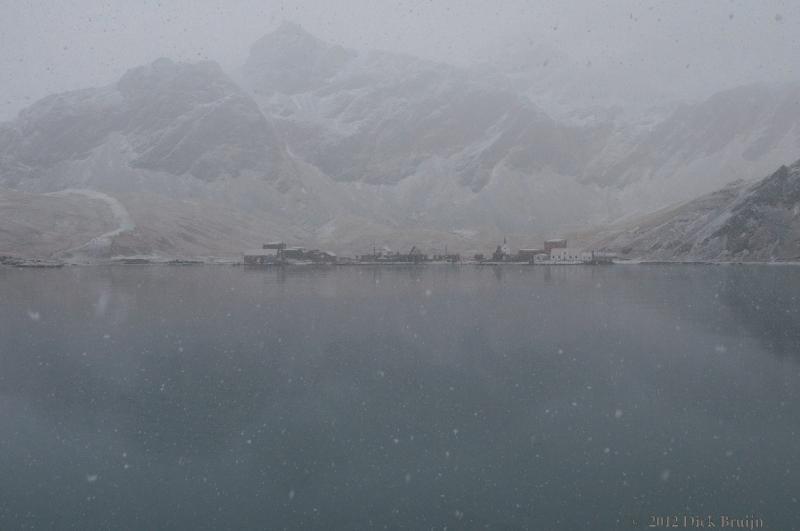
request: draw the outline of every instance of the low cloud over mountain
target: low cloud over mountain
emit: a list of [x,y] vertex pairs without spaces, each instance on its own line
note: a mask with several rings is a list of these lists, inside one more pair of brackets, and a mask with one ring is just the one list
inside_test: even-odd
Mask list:
[[[15,120],[0,125],[0,187],[38,194],[74,189],[106,194],[126,208],[135,226],[110,237],[108,245],[91,247],[94,257],[136,254],[187,255],[232,255],[263,240],[278,238],[352,252],[376,241],[389,246],[445,245],[466,250],[480,248],[504,236],[525,247],[546,236],[635,216],[707,193],[732,181],[762,175],[800,154],[800,87],[792,85],[747,86],[718,93],[705,101],[620,114],[618,102],[575,97],[572,112],[562,113],[564,101],[551,95],[583,83],[567,69],[549,78],[551,96],[513,61],[492,66],[457,67],[381,51],[357,51],[321,41],[295,24],[286,24],[254,43],[242,69],[230,78],[215,62],[185,63],[162,59],[128,71],[115,85],[51,95],[23,110]],[[62,249],[34,249],[20,238],[4,244],[17,253],[53,254]]]

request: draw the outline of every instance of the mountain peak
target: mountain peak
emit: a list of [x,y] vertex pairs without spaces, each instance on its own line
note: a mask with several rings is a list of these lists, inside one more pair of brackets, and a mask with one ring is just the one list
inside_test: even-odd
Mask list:
[[244,73],[252,88],[257,92],[269,93],[274,92],[293,94],[307,91],[318,87],[335,74],[356,54],[352,51],[346,50],[340,46],[327,43],[317,38],[295,23],[286,21],[277,28],[254,43],[244,67]]
[[162,56],[151,63],[128,70],[120,79],[117,86],[122,93],[129,95],[139,94],[162,88],[177,88],[196,93],[206,93],[213,92],[213,98],[217,97],[224,92],[231,90],[233,85],[217,62],[209,61],[203,61],[195,63],[177,62]]
[[307,52],[317,49],[324,49],[330,46],[328,44],[314,36],[297,23],[290,21],[283,21],[279,26],[272,31],[267,33],[253,44],[250,51],[251,56],[260,54],[272,49],[277,49],[287,51],[297,51],[302,49]]
[[800,159],[789,166],[783,165],[775,172],[754,187],[752,195],[761,203],[773,206],[781,205],[793,208],[800,202]]
[[284,20],[271,34],[292,35],[305,38],[317,39],[299,24],[293,21],[288,20]]

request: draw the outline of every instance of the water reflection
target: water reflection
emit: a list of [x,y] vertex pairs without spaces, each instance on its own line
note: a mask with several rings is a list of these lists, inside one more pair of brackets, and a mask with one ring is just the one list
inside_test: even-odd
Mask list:
[[797,334],[791,312],[799,287],[790,268],[649,267],[564,267],[476,268],[463,266],[300,270],[250,270],[222,267],[81,268],[42,272],[0,270],[0,388],[2,441],[0,527],[253,528],[475,527],[620,529],[630,515],[659,511],[760,511],[771,525],[792,522],[798,453],[794,439],[800,418],[791,406],[798,400]]

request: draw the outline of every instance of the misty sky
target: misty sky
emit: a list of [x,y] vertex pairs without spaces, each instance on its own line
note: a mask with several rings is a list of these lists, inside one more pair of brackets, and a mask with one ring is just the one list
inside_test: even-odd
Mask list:
[[564,52],[586,68],[611,69],[623,84],[630,77],[654,80],[685,97],[705,97],[718,90],[753,81],[780,81],[800,79],[800,3],[795,1],[672,1],[668,2],[563,0],[541,1],[506,0],[502,2],[423,0],[385,1],[370,0],[242,1],[163,0],[159,1],[98,0],[47,2],[0,1],[0,119],[10,119],[22,108],[48,93],[114,82],[125,70],[163,56],[184,60],[214,59],[231,72],[243,62],[250,44],[285,20],[296,21],[320,38],[358,49],[373,48],[398,51],[454,63],[468,64],[543,45]]

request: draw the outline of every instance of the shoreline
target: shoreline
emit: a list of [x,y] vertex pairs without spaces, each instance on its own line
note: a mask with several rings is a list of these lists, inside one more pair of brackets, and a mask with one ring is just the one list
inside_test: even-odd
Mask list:
[[345,267],[396,267],[446,266],[501,267],[520,266],[543,267],[586,266],[593,267],[617,265],[658,266],[695,266],[699,265],[714,266],[800,266],[800,261],[795,260],[777,261],[762,261],[668,260],[617,260],[609,264],[573,263],[549,263],[476,261],[450,262],[431,261],[423,262],[350,262],[328,263],[286,263],[280,264],[246,265],[243,261],[230,258],[216,257],[207,257],[200,259],[154,259],[138,257],[123,258],[92,262],[72,262],[43,258],[26,258],[0,255],[0,268],[35,269],[51,269],[67,267],[152,266],[231,266],[257,270],[287,268],[291,269]]

